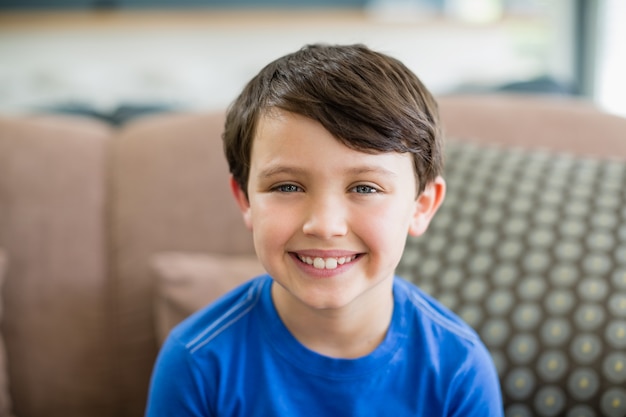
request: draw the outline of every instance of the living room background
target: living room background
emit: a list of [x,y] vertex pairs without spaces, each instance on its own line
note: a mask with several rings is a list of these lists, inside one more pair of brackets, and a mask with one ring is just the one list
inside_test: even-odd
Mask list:
[[436,94],[505,90],[586,96],[615,113],[626,113],[621,97],[626,95],[617,75],[625,59],[619,57],[613,33],[619,24],[607,24],[622,2],[607,0],[592,1],[440,0],[263,0],[182,0],[75,0],[53,1],[31,0],[0,0],[0,55],[4,57],[0,70],[0,111],[17,113],[51,109],[110,112],[121,107],[205,109],[221,108],[229,103],[245,81],[270,59],[311,42],[362,42],[403,59]]

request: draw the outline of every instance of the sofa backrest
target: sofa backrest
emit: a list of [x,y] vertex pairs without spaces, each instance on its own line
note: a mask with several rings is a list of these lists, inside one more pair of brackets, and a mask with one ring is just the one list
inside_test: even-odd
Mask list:
[[252,253],[251,235],[244,226],[239,211],[230,195],[228,184],[228,171],[222,149],[221,134],[223,127],[223,113],[210,114],[184,114],[161,115],[140,120],[126,127],[113,139],[110,163],[110,180],[109,189],[111,204],[109,208],[111,272],[117,299],[116,336],[121,364],[118,382],[130,415],[137,416],[145,405],[146,391],[157,349],[153,311],[154,280],[149,265],[154,254],[166,251],[183,251],[222,254],[226,255]]
[[47,116],[0,118],[0,246],[6,250],[8,266],[3,292],[4,310],[1,332],[5,339],[8,362],[8,381],[15,414],[20,417],[37,416],[109,416],[115,413],[114,378],[111,366],[113,353],[108,342],[111,338],[110,295],[106,277],[105,216],[105,177],[107,146],[110,131],[108,127],[95,121],[73,117]]
[[494,144],[565,152],[580,156],[626,160],[626,118],[615,116],[602,111],[589,102],[562,96],[507,94],[486,94],[482,95],[455,95],[438,97],[442,121],[449,137],[480,144]]

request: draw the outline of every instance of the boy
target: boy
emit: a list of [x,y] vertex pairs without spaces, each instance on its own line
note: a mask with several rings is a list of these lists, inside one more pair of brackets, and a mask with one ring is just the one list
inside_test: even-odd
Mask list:
[[252,79],[228,111],[223,138],[231,173],[231,189],[253,238],[256,252],[268,275],[255,278],[199,312],[173,330],[161,352],[154,371],[146,416],[309,416],[330,417],[361,416],[503,416],[497,376],[487,351],[470,327],[416,287],[394,276],[408,234],[422,235],[445,196],[445,183],[442,177],[442,141],[436,103],[417,77],[400,62],[361,45],[343,46],[312,45],[274,61]]

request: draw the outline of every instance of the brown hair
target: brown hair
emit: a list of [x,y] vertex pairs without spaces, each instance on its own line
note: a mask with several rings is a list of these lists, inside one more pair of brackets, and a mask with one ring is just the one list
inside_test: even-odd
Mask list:
[[363,45],[315,45],[307,46],[272,62],[262,69],[246,86],[228,110],[223,134],[224,148],[231,173],[243,191],[247,192],[252,144],[259,117],[275,108],[302,115],[317,121],[343,144],[353,149],[370,153],[389,152],[412,153],[419,193],[442,172],[442,138],[436,101],[416,75],[397,59],[371,50]]

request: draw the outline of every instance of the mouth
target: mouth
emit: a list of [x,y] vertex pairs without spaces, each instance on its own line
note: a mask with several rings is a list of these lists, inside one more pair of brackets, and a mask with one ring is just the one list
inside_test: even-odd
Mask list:
[[350,255],[351,256],[332,257],[328,257],[308,256],[296,253],[292,254],[301,262],[311,266],[316,269],[323,270],[333,270],[343,265],[348,264],[354,261],[361,256],[360,254]]

